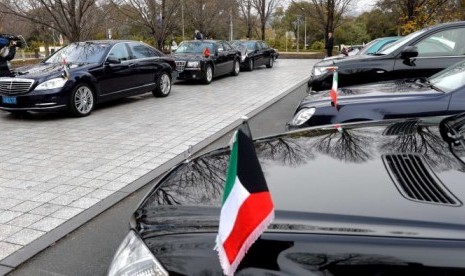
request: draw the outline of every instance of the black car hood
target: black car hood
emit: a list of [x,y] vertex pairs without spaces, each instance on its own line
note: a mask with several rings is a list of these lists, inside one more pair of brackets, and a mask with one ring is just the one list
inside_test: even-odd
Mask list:
[[380,56],[368,55],[348,55],[350,56],[345,56],[341,58],[334,58],[326,60],[324,59],[314,65],[317,67],[332,66],[336,65],[337,66],[344,65],[345,62],[349,62],[351,65],[353,61],[371,59],[375,59],[380,58]]
[[[459,244],[462,254],[465,247],[465,213],[462,203],[465,198],[464,165],[453,156],[439,134],[437,125],[439,118],[428,118],[420,120],[403,120],[344,125],[340,128],[330,127],[309,129],[258,140],[255,145],[275,206],[275,219],[268,229],[252,247],[239,268],[239,273],[259,275],[278,271],[287,275],[300,275],[329,268],[315,268],[316,258],[331,260],[355,258],[351,270],[363,265],[352,275],[361,275],[363,269],[381,269],[385,265],[407,267],[411,263],[416,263],[415,257],[431,254],[430,263],[422,261],[423,265],[448,267],[447,261],[464,264],[427,248],[431,242],[428,238]],[[133,226],[153,253],[169,271],[187,275],[202,275],[207,271],[215,275],[221,273],[217,255],[213,250],[220,212],[222,193],[229,156],[229,149],[222,149],[181,164],[165,176],[137,209]],[[394,182],[386,157],[397,156],[418,156],[450,193],[456,204],[441,204],[408,198]],[[391,252],[386,251],[387,245],[397,247]],[[408,241],[423,243],[427,244],[413,246]],[[457,253],[457,258],[462,258],[461,253]]]
[[205,59],[206,58],[202,55],[204,54],[194,53],[181,53],[179,54],[174,54],[172,55],[175,60],[187,60],[200,61]]
[[[37,64],[21,67],[15,70],[15,76],[23,78],[28,78],[38,80],[48,79],[56,77],[62,76],[64,69],[64,65],[57,63],[39,63]],[[85,67],[92,67],[96,64],[69,64],[68,67],[69,72],[71,73],[77,70],[81,70]]]
[[[419,83],[409,80],[395,80],[397,81],[378,82],[380,83],[351,86],[338,89],[338,103],[350,104],[352,102],[369,101],[373,100],[380,101],[388,101],[405,100],[406,97],[412,98],[443,94],[428,85]],[[319,102],[327,103],[329,105],[331,99],[330,96],[330,90],[325,90],[321,91],[311,91],[301,102],[299,108],[310,105],[313,106]]]
[[[465,211],[460,207],[465,197],[464,173],[465,167],[451,153],[446,143],[442,141],[437,125],[431,123],[436,117],[419,121],[383,122],[368,124],[350,124],[339,130],[332,126],[306,130],[257,141],[256,148],[277,212],[274,223],[280,227],[301,228],[311,232],[337,224],[375,234],[386,235],[396,232],[422,237],[465,238]],[[175,225],[178,230],[186,226],[192,232],[192,226],[207,225],[209,229],[216,227],[229,155],[227,148],[181,164],[167,175],[148,196],[138,209],[135,216],[138,223],[148,229],[152,226]],[[444,204],[407,199],[392,179],[392,172],[387,166],[386,158],[396,154],[419,155],[425,166],[430,167],[435,176],[455,197],[456,205]],[[459,223],[462,231],[422,231],[423,223],[433,222],[438,227]],[[405,135],[405,131],[396,135],[383,135],[384,131],[406,123],[410,126],[411,135]],[[197,207],[186,213],[186,208]],[[206,212],[205,207],[216,209]],[[422,225],[417,230],[415,224]],[[168,232],[177,230],[167,228]],[[206,222],[199,224],[198,219]],[[344,221],[342,217],[351,218]]]

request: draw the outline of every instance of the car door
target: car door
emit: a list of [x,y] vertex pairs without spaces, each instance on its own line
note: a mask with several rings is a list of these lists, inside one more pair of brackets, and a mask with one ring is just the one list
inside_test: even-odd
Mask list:
[[394,78],[398,77],[403,78],[430,76],[443,69],[461,60],[465,57],[465,27],[452,27],[445,30],[439,30],[433,33],[428,34],[408,45],[409,46],[414,46],[418,51],[418,57],[402,59],[401,53],[397,56],[393,74]]
[[151,47],[142,43],[136,42],[128,42],[130,53],[131,61],[135,64],[136,74],[134,77],[134,84],[137,89],[135,90],[149,91],[155,87],[155,78],[156,72],[160,71],[161,66],[159,57],[161,54]]
[[[108,55],[104,67],[103,73],[100,80],[100,86],[101,96],[106,97],[117,97],[118,95],[126,93],[131,90],[136,86],[136,82],[134,79],[137,73],[134,62],[130,58],[129,52],[127,47],[127,43],[123,42],[114,44]],[[111,63],[107,61],[111,59]]]
[[237,54],[237,50],[232,47],[228,42],[224,41],[223,42],[223,47],[227,57],[226,73],[232,72],[234,68],[234,61],[236,60]]
[[255,51],[255,66],[260,66],[265,64],[265,58],[264,53],[262,47],[259,43],[260,42],[255,42],[255,47],[254,45]]
[[216,76],[225,74],[227,72],[228,62],[228,55],[227,51],[225,51],[222,41],[218,41],[214,43],[216,48],[215,57],[215,71],[214,75]]
[[263,61],[265,65],[268,64],[269,61],[271,57],[271,53],[272,53],[271,49],[265,42],[261,41],[260,40],[259,44],[261,48],[261,50],[260,50],[263,54]]

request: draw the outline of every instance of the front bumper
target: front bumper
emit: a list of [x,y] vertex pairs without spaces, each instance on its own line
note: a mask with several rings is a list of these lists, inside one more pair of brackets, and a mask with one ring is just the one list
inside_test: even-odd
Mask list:
[[26,94],[18,95],[10,95],[0,94],[0,110],[13,111],[54,111],[66,109],[68,104],[69,95],[64,92],[62,88],[47,90],[39,91],[33,91]]
[[177,79],[182,80],[200,80],[204,79],[205,75],[205,72],[200,68],[185,68],[185,69],[177,74]]

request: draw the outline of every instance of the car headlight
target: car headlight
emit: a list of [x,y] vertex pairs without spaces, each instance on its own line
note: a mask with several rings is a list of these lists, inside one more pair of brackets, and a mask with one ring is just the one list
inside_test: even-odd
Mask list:
[[196,68],[194,67],[199,67],[199,62],[197,61],[188,61],[186,65],[186,67],[192,67]]
[[331,71],[332,72],[338,69],[338,67],[336,66],[327,66],[325,67],[314,67],[313,70],[313,75],[315,76],[319,76]]
[[314,114],[316,110],[316,108],[312,108],[306,108],[299,111],[294,117],[291,122],[291,125],[295,126],[299,126],[303,124],[309,120]]
[[109,267],[108,276],[150,275],[161,276],[169,276],[168,272],[163,267],[157,259],[153,255],[140,238],[131,230],[122,242],[115,254],[115,255]]
[[46,90],[51,89],[60,88],[64,86],[67,80],[61,77],[60,78],[56,78],[48,80],[38,85],[35,89],[36,90]]

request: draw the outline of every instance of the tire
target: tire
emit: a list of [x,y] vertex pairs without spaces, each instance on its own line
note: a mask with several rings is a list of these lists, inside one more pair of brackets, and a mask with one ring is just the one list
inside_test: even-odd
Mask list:
[[152,90],[152,94],[156,97],[166,97],[169,95],[171,90],[172,82],[170,75],[166,72],[162,72],[158,77],[156,81],[156,86],[154,90]]
[[274,59],[270,56],[270,57],[267,64],[266,65],[267,68],[272,68],[274,63]]
[[232,76],[236,76],[239,75],[240,71],[240,62],[238,60],[234,60],[233,69],[231,73]]
[[207,63],[205,71],[205,75],[203,79],[203,83],[206,84],[210,84],[212,82],[213,76],[213,69],[211,65]]
[[247,71],[253,71],[254,67],[254,62],[252,58],[251,57],[248,61],[247,66]]
[[95,95],[93,89],[89,85],[85,84],[78,84],[74,89],[71,94],[69,105],[69,109],[72,115],[76,117],[84,117],[90,115],[90,114],[94,108],[95,104]]

